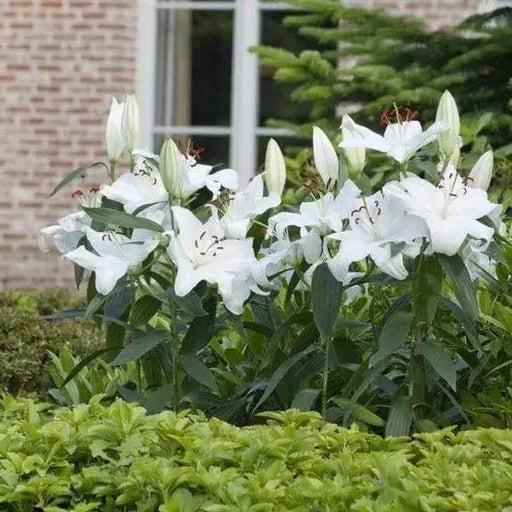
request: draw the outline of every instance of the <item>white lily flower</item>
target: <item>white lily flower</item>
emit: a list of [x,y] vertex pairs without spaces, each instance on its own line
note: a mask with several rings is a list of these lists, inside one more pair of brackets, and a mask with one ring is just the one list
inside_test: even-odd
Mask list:
[[348,284],[355,275],[348,270],[351,264],[370,256],[376,265],[385,273],[399,280],[405,279],[408,274],[403,262],[403,251],[401,246],[408,246],[408,253],[415,250],[419,252],[419,244],[417,240],[429,234],[422,218],[406,214],[402,207],[395,201],[388,199],[384,193],[380,192],[355,202],[350,217],[350,230],[332,234],[328,238],[340,240],[338,254],[327,262],[332,273],[340,282]]
[[131,239],[123,235],[110,232],[99,232],[87,227],[86,232],[88,241],[94,250],[95,254],[82,246],[62,256],[67,259],[86,269],[93,271],[96,277],[96,289],[101,294],[106,295],[112,291],[119,280],[127,273],[130,268],[143,262],[158,245],[158,239],[152,234],[148,236],[147,230],[134,230]]
[[125,143],[123,138],[121,126],[125,103],[123,102],[118,102],[116,98],[113,97],[106,125],[106,133],[105,133],[107,153],[110,162],[117,162],[123,153],[125,147]]
[[180,207],[173,207],[172,211],[175,223],[178,228],[178,233],[172,234],[168,249],[168,254],[178,269],[175,282],[175,291],[178,296],[186,296],[200,281],[205,281],[211,284],[216,284],[225,304],[226,308],[235,314],[240,314],[243,309],[243,305],[250,295],[251,290],[259,293],[255,285],[252,272],[257,267],[257,261],[254,255],[251,239],[238,240],[226,238],[226,233],[214,210],[211,218],[204,224],[187,209]]
[[280,196],[274,192],[265,197],[263,180],[261,175],[256,175],[245,189],[238,192],[233,196],[225,213],[221,218],[221,222],[226,232],[227,238],[245,238],[252,219],[270,209],[276,207],[280,204],[281,200]]
[[328,193],[319,199],[314,201],[300,203],[299,213],[283,212],[274,216],[269,219],[269,227],[270,231],[276,231],[278,238],[281,238],[284,231],[288,226],[293,226],[301,228],[310,228],[322,236],[334,231],[342,230],[344,220],[348,219],[354,199],[360,196],[360,191],[352,181],[347,180],[338,194],[335,199],[332,193]]
[[276,141],[270,138],[266,151],[264,177],[268,192],[270,193],[274,193],[280,196],[282,195],[286,181],[286,168],[284,158],[280,148]]
[[315,126],[313,128],[313,151],[315,166],[323,181],[327,189],[332,189],[339,179],[339,159],[333,146],[326,134],[319,127]]
[[51,248],[55,247],[59,252],[64,253],[68,252],[76,248],[80,240],[84,235],[85,229],[91,225],[91,218],[85,212],[81,211],[66,216],[59,220],[57,225],[54,225],[41,229],[39,239],[39,247],[44,252],[48,252]]
[[454,151],[457,151],[463,143],[459,134],[460,128],[460,121],[459,114],[455,100],[449,91],[447,89],[441,96],[436,114],[436,122],[443,124],[447,129],[437,135],[440,150],[446,158],[450,158]]
[[474,188],[478,188],[484,191],[488,190],[491,180],[493,171],[494,159],[492,150],[490,150],[481,155],[481,156],[475,164],[469,174],[468,186]]
[[363,126],[357,124],[347,115],[346,122],[346,128],[355,135],[345,138],[340,144],[341,148],[366,148],[385,153],[393,158],[400,163],[403,163],[410,159],[412,155],[422,147],[435,140],[436,135],[446,130],[444,124],[436,122],[423,133],[421,125],[418,121],[405,121],[398,123],[392,123],[387,126],[383,136],[376,133]]
[[409,177],[400,182],[392,182],[385,185],[384,190],[385,194],[398,200],[407,212],[420,217],[424,219],[428,227],[432,251],[450,256],[456,254],[467,236],[477,239],[489,240],[493,237],[494,230],[477,221],[490,213],[498,206],[488,201],[486,192],[480,189],[467,187],[453,165],[449,163],[437,187],[425,180],[417,177]]
[[[359,173],[363,171],[366,163],[366,151],[364,147],[350,148],[343,148],[343,150],[347,161],[353,173]],[[347,140],[358,136],[356,132],[352,128],[355,123],[353,121],[346,113],[342,117],[341,129],[343,140]]]
[[138,104],[135,95],[127,95],[122,117],[121,126],[122,134],[125,145],[130,154],[139,147],[140,139],[140,117]]
[[217,171],[210,175],[213,167],[208,165],[199,164],[193,156],[187,155],[182,155],[182,164],[183,166],[181,188],[182,199],[185,199],[195,192],[203,188],[207,188],[213,195],[213,199],[217,198],[222,188],[233,191],[237,191],[239,184],[238,174],[235,170],[227,168]]
[[168,204],[169,197],[162,182],[159,172],[151,160],[138,154],[134,154],[135,160],[135,164],[133,172],[129,172],[122,175],[110,185],[103,185],[100,192],[106,197],[114,201],[121,203],[127,213],[132,213],[140,207],[151,204],[151,206],[141,211],[139,216],[152,220],[164,226],[164,229],[170,228],[170,218]]

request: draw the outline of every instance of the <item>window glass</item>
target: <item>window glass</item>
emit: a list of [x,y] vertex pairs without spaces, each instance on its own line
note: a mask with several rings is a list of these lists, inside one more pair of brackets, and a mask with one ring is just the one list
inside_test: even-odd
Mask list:
[[155,123],[159,126],[228,126],[230,121],[233,10],[215,11],[160,9],[157,12],[157,72],[155,88]]

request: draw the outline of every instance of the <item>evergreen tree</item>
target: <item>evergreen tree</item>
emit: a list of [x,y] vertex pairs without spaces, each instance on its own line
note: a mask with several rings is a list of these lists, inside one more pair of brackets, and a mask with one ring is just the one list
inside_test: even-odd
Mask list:
[[[355,120],[377,130],[380,113],[395,106],[410,107],[419,113],[419,120],[428,124],[433,121],[439,97],[448,88],[456,98],[463,117],[463,138],[471,144],[462,149],[467,152],[473,144],[486,145],[488,140],[495,149],[512,141],[512,118],[510,111],[512,64],[512,8],[502,8],[488,14],[472,16],[456,28],[430,31],[424,22],[415,18],[393,16],[383,10],[349,7],[336,0],[288,0],[288,4],[299,9],[285,18],[284,23],[310,41],[311,49],[298,54],[277,47],[260,47],[255,49],[264,65],[274,68],[276,82],[293,84],[292,101],[309,105],[311,122],[302,125],[275,119],[269,124],[287,128],[301,137],[310,138],[312,123],[321,126],[334,138],[339,136],[340,109],[347,108],[354,112]],[[512,149],[506,145],[497,155],[506,156]]]

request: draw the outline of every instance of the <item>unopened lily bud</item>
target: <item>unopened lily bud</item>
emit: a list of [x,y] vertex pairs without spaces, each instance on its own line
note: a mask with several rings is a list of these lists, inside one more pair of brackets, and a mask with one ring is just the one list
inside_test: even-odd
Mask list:
[[118,102],[116,98],[112,98],[111,107],[107,121],[105,134],[107,153],[109,161],[114,163],[118,161],[124,150],[125,145],[121,129],[122,120],[125,102]]
[[[343,152],[348,163],[351,172],[356,174],[362,172],[365,166],[366,160],[366,151],[364,147],[354,147],[352,148],[343,148]],[[355,138],[358,137],[358,133],[353,129],[354,121],[346,113],[342,118],[341,128],[343,140]]]
[[130,154],[139,147],[140,137],[140,119],[138,103],[134,95],[127,95],[126,102],[124,109],[122,119],[122,135],[127,149]]
[[450,92],[447,89],[442,95],[439,102],[436,117],[436,121],[444,124],[447,129],[437,135],[439,146],[441,151],[446,157],[450,157],[453,152],[461,145],[461,141],[459,133],[460,129],[460,121],[458,109],[455,101]]
[[479,188],[485,191],[487,191],[489,187],[492,175],[494,159],[493,153],[490,149],[480,157],[473,167],[469,175],[468,186],[475,188]]
[[339,168],[339,159],[333,146],[326,134],[319,127],[313,126],[313,151],[315,166],[324,183],[328,189],[332,188],[338,180]]
[[265,170],[264,177],[267,188],[270,193],[275,193],[281,196],[286,182],[286,168],[284,158],[280,148],[276,141],[274,139],[270,139],[267,147],[265,161]]
[[173,140],[169,138],[165,142],[162,147],[160,155],[160,172],[162,181],[165,188],[169,195],[176,197],[181,197],[181,186],[183,170],[183,156]]

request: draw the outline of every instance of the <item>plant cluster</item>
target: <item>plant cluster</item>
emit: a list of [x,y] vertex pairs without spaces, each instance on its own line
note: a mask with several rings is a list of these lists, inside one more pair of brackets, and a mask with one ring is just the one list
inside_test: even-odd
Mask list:
[[63,348],[70,350],[78,356],[84,356],[92,351],[99,349],[102,345],[103,333],[92,321],[73,321],[59,324],[44,320],[44,316],[53,314],[60,310],[74,306],[79,307],[84,301],[60,290],[47,290],[42,292],[33,293],[23,292],[4,292],[0,294],[0,388],[12,394],[23,393],[36,393],[41,397],[45,396],[51,383],[46,371],[50,360],[49,351],[57,351]]
[[[70,310],[59,316],[101,316],[108,325],[104,355],[114,367],[137,361],[140,377],[121,393],[153,410],[196,406],[227,417],[246,417],[262,406],[319,408],[324,416],[349,423],[352,418],[383,428],[382,411],[387,417],[385,433],[398,435],[447,423],[470,423],[455,395],[462,370],[485,361],[485,349],[475,326],[479,313],[476,288],[483,283],[502,289],[508,287],[508,274],[496,271],[507,232],[500,218],[501,206],[488,200],[487,192],[493,169],[493,152],[483,153],[466,177],[457,172],[461,144],[458,109],[448,90],[439,103],[435,123],[425,131],[406,109],[392,112],[382,136],[344,116],[342,124],[342,162],[323,130],[314,129],[313,150],[319,180],[308,199],[295,206],[279,207],[286,180],[285,162],[277,143],[271,139],[266,153],[265,172],[239,188],[237,173],[231,169],[217,170],[198,162],[199,152],[190,146],[181,150],[168,138],[158,156],[138,149],[138,106],[132,95],[121,105],[114,99],[107,127],[108,173],[111,182],[76,191],[82,208],[42,231],[42,248],[54,245],[74,266],[78,284],[89,270],[87,311]],[[355,183],[365,170],[368,149],[386,155],[385,185],[375,194],[365,195]],[[419,175],[412,172],[423,147],[437,143],[439,160]],[[116,163],[126,147],[130,156],[131,171],[116,177]],[[86,172],[81,169],[72,172],[55,190]],[[455,345],[450,341],[462,331],[463,341]]]
[[510,431],[492,429],[455,433],[450,429],[415,436],[413,440],[405,438],[383,438],[354,429],[349,430],[323,422],[318,414],[290,410],[284,413],[265,413],[269,424],[238,428],[217,419],[206,420],[203,415],[167,412],[146,417],[144,408],[118,400],[106,408],[97,396],[88,405],[53,409],[44,404],[4,397],[0,411],[0,506],[5,512],[40,511],[108,512],[121,511],[159,512],[317,511],[337,510],[406,512],[431,510],[458,511],[462,510],[511,511],[512,435]]

